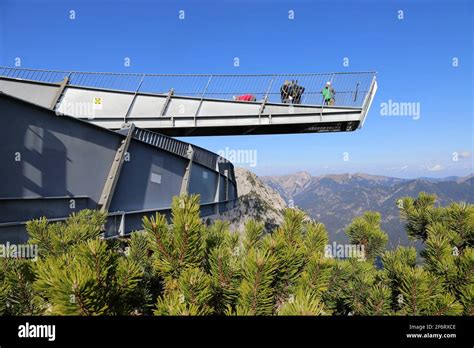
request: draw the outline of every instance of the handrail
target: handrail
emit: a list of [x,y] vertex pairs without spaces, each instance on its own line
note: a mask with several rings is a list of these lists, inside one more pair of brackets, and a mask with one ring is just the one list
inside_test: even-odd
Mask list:
[[329,80],[336,91],[336,106],[353,107],[362,108],[365,99],[370,89],[372,79],[376,73],[372,71],[288,74],[160,74],[88,72],[49,70],[4,67],[0,66],[0,77],[48,83],[57,83],[69,75],[69,87],[95,88],[136,93],[156,93],[166,95],[172,88],[176,97],[197,97],[201,99],[232,99],[232,97],[249,94],[261,104],[272,103],[284,103],[280,88],[288,81],[304,88],[300,103],[304,105],[321,105],[321,91]]
[[302,73],[288,73],[266,74],[217,74],[213,73],[205,74],[176,74],[172,73],[166,74],[142,73],[113,72],[94,72],[88,71],[66,70],[35,69],[31,68],[22,68],[14,67],[0,66],[0,70],[6,69],[17,70],[29,71],[34,72],[44,72],[63,73],[67,74],[72,73],[80,74],[115,75],[145,76],[208,76],[206,77],[213,76],[301,76],[324,75],[343,75],[347,74],[351,75],[356,74],[375,74],[377,71],[365,71],[343,72]]

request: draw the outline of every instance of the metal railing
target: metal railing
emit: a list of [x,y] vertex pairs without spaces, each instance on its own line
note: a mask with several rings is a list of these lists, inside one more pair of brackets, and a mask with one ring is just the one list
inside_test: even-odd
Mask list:
[[[131,136],[136,139],[157,147],[185,158],[188,158],[188,150],[189,144],[167,136],[147,130],[138,128],[135,128]],[[193,161],[209,168],[215,171],[217,162],[231,165],[231,162],[224,158],[212,152],[192,144],[194,154]]]
[[327,82],[330,82],[335,91],[335,106],[362,107],[376,73],[372,72],[345,72],[294,74],[250,74],[242,75],[220,74],[157,74],[121,73],[108,73],[65,71],[46,70],[0,67],[0,77],[29,80],[47,83],[58,83],[68,77],[70,86],[78,86],[92,88],[109,89],[137,93],[168,94],[172,88],[174,96],[194,97],[200,99],[216,99],[233,100],[234,97],[249,94],[255,97],[256,101],[270,103],[282,103],[280,88],[287,81],[294,81],[305,89],[302,95],[300,104],[307,105],[319,105],[323,104],[322,90]]

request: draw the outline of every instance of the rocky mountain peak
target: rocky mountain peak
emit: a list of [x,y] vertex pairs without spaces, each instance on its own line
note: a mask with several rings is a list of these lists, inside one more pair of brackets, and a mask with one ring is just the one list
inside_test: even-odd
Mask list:
[[247,220],[252,219],[258,220],[264,223],[266,231],[271,231],[277,226],[281,224],[283,220],[283,212],[287,205],[285,201],[278,192],[266,184],[254,173],[244,168],[235,168],[235,174],[237,183],[239,200],[236,208],[217,217],[219,219],[231,222],[231,230],[242,231]]

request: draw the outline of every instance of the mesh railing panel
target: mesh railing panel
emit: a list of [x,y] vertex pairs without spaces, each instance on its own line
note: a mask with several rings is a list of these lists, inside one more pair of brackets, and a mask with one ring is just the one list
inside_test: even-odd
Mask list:
[[69,85],[122,91],[159,94],[167,94],[172,88],[174,95],[199,98],[232,100],[236,97],[249,94],[255,97],[256,101],[262,101],[266,98],[269,103],[282,103],[280,88],[287,81],[295,81],[297,85],[304,88],[301,98],[300,104],[313,105],[319,105],[323,104],[322,90],[329,81],[335,91],[335,106],[362,107],[362,106],[376,72],[287,74],[241,75],[228,75],[224,74],[212,75],[143,74],[127,73],[68,72],[0,67],[0,76],[50,83],[60,83],[65,77],[69,77]]
[[[135,128],[133,132],[133,138],[144,142],[180,156],[183,157],[188,158],[188,154],[189,144],[170,137],[147,130],[138,128]],[[221,163],[230,163],[228,160],[212,152],[197,146],[193,145],[192,146],[194,153],[193,161],[209,168],[215,170],[218,161]]]

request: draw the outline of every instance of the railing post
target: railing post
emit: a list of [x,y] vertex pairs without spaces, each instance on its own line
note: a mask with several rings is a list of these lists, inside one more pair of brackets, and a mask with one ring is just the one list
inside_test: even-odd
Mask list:
[[[171,99],[171,98],[174,94],[174,90],[172,87],[168,92],[167,97],[160,113],[160,117],[164,116],[167,110],[167,108]],[[171,117],[173,117],[172,115]]]
[[127,111],[124,117],[124,123],[126,123],[127,118],[130,114],[133,107],[134,106],[137,95],[143,83],[145,76],[145,74],[143,74],[140,81],[138,86],[137,89],[136,89],[131,102]]
[[64,91],[70,80],[70,78],[71,72],[69,72],[67,76],[61,81],[59,88],[51,104],[50,108],[54,111],[56,111],[57,107],[57,105],[59,102],[64,92]]
[[261,105],[260,106],[259,113],[258,118],[259,116],[259,124],[261,124],[261,115],[265,107],[265,105],[268,99],[268,96],[271,90],[274,80],[274,78],[272,78],[267,89],[266,93],[264,97]]
[[210,75],[210,76],[205,87],[203,92],[201,96],[201,98],[197,109],[194,116],[194,124],[196,127],[197,121],[198,120],[196,120],[200,111],[203,101],[205,95],[207,91],[213,77],[213,75]]
[[[331,88],[333,88],[333,82],[335,75],[335,73],[332,73],[331,80],[330,78]],[[334,99],[334,106],[335,104],[335,97]]]
[[358,89],[360,82],[357,82],[356,87],[355,93],[354,96],[354,103],[356,102],[358,94]]

